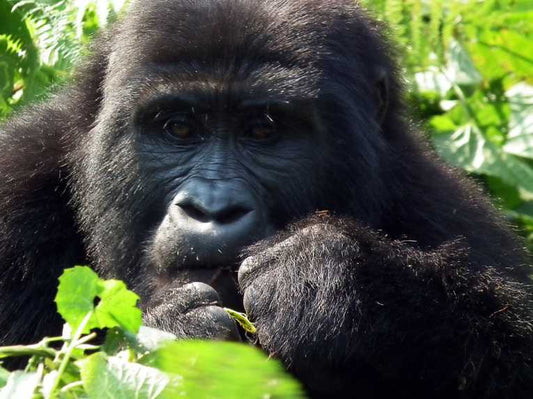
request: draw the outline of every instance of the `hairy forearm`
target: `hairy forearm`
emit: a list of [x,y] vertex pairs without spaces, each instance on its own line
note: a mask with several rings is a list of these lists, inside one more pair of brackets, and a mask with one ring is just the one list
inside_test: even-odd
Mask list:
[[[354,336],[354,358],[367,363],[383,374],[402,381],[432,381],[432,385],[427,387],[428,391],[452,395],[462,391],[468,395],[491,397],[519,391],[532,365],[533,323],[530,287],[505,275],[506,270],[483,265],[470,265],[468,251],[460,241],[447,243],[433,250],[421,250],[413,247],[413,243],[390,240],[378,233],[356,226],[347,233],[360,250],[355,259],[355,288],[358,298],[353,305],[361,315],[357,332]],[[482,393],[477,387],[484,387]],[[440,386],[433,381],[441,381]]]
[[[531,340],[532,323],[529,288],[490,267],[473,267],[469,264],[468,251],[460,242],[447,243],[433,250],[417,250],[411,242],[395,241],[351,221],[330,218],[326,220],[314,218],[277,237],[252,248],[240,271],[240,279],[245,305],[256,323],[260,345],[271,354],[280,358],[298,375],[313,376],[305,384],[341,392],[364,382],[364,372],[379,374],[384,381],[395,381],[408,387],[416,386],[421,393],[456,394],[459,390],[486,397],[507,385],[517,385],[507,389],[518,393],[520,381],[513,379],[531,365]],[[343,383],[322,385],[320,375],[336,378]],[[484,392],[476,392],[478,386],[486,387]],[[431,381],[431,385],[425,386],[423,381]],[[509,374],[510,365],[516,369]]]

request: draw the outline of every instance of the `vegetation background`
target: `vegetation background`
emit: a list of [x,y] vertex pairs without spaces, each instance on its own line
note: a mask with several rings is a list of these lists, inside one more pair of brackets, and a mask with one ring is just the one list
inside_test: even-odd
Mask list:
[[[526,238],[529,246],[533,250],[533,1],[527,0],[361,0],[363,4],[379,19],[389,23],[391,39],[397,42],[408,91],[407,99],[413,111],[414,122],[423,125],[436,149],[448,162],[461,168],[481,182],[509,218]],[[68,81],[73,66],[94,34],[117,18],[127,7],[128,0],[0,0],[0,120],[7,118],[14,110],[31,101],[45,97],[50,88]]]

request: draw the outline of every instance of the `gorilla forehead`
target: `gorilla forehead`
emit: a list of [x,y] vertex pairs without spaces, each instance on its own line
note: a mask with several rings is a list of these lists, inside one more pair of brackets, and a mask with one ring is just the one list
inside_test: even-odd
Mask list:
[[[298,24],[289,18],[294,4],[274,7],[275,2],[227,0],[223,1],[152,1],[138,0],[114,36],[106,87],[111,95],[120,91],[123,96],[127,89],[130,98],[141,96],[144,89],[149,95],[155,90],[174,92],[200,88],[219,91],[237,90],[239,99],[248,94],[253,97],[262,96],[291,97],[296,95],[312,98],[317,96],[322,69],[319,64],[319,55],[322,51],[323,35],[316,25],[309,22]],[[240,88],[246,88],[246,94]],[[202,85],[194,84],[201,81]]]
[[367,86],[373,69],[381,61],[373,59],[374,55],[363,51],[363,47],[372,46],[375,31],[361,15],[357,7],[350,2],[309,0],[296,1],[228,0],[152,0],[136,0],[129,13],[115,31],[111,41],[111,52],[105,86],[107,99],[120,97],[120,101],[107,101],[106,105],[115,104],[121,107],[129,107],[123,101],[128,98],[130,104],[155,95],[169,93],[184,93],[192,89],[195,96],[200,88],[210,94],[235,91],[237,98],[274,97],[278,99],[315,99],[319,96],[335,100],[368,97],[373,89]]
[[[328,20],[320,17],[319,9],[315,9],[311,16],[309,7],[301,7],[306,1],[299,2],[244,0],[207,0],[195,1],[157,0],[153,1],[137,0],[126,18],[125,28],[117,40],[123,50],[133,55],[135,59],[164,62],[189,61],[210,61],[214,59],[253,59],[260,62],[273,62],[291,66],[298,65],[306,67],[316,59],[316,53],[326,36]],[[122,43],[131,43],[128,49]]]
[[[314,71],[297,68],[287,68],[270,64],[254,64],[244,63],[238,68],[234,66],[221,66],[214,68],[192,62],[183,62],[162,64],[149,64],[140,66],[136,69],[131,69],[126,73],[122,71],[122,89],[120,95],[124,96],[124,91],[129,91],[129,98],[135,98],[141,104],[151,99],[174,95],[178,92],[182,98],[189,98],[191,103],[199,101],[208,104],[223,104],[224,107],[258,100],[279,102],[281,100],[303,103],[317,98],[319,90],[318,85],[318,80]],[[114,91],[110,90],[108,94],[113,95]]]

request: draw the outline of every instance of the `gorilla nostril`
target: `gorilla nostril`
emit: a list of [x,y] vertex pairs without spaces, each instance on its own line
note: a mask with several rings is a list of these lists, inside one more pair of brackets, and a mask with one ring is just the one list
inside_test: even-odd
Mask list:
[[227,208],[220,211],[215,217],[216,221],[222,224],[229,224],[237,221],[243,217],[247,214],[252,211],[252,209],[239,206],[232,206],[234,207]]
[[197,207],[193,204],[189,203],[184,203],[182,204],[175,204],[179,207],[185,212],[185,214],[191,218],[205,223],[211,221],[212,219],[208,213]]
[[191,201],[184,201],[174,205],[178,206],[184,212],[186,216],[202,223],[215,222],[222,224],[230,224],[235,222],[253,210],[251,208],[240,205],[232,205],[224,207],[223,206],[216,209],[209,209],[199,205]]

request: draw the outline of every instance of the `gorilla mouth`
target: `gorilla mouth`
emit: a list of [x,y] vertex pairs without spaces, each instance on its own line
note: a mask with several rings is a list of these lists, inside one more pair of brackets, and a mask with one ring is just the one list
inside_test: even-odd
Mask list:
[[238,283],[237,272],[240,263],[241,253],[245,248],[271,235],[275,230],[257,210],[247,208],[246,213],[240,208],[230,214],[234,217],[207,217],[208,212],[202,207],[202,214],[192,211],[180,203],[179,207],[172,204],[168,213],[155,233],[154,241],[148,252],[151,256],[151,263],[155,269],[155,278],[158,291],[193,282],[203,283],[213,288],[218,294],[223,305],[239,311],[243,311],[243,300]]
[[193,271],[196,277],[193,281],[197,281],[204,282],[214,288],[219,294],[224,305],[243,312],[242,296],[239,287],[237,277],[237,268],[218,268],[216,269],[202,269]]

